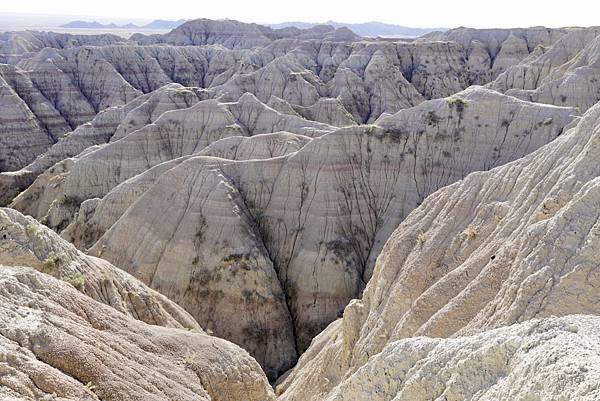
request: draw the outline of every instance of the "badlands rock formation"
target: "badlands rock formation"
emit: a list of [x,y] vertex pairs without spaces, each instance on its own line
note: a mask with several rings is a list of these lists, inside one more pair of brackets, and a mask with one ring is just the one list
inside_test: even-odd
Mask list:
[[[266,104],[274,95],[290,103],[303,117],[339,126],[373,122],[383,113],[393,113],[429,99],[449,96],[473,84],[485,84],[507,69],[533,57],[536,46],[550,46],[563,37],[584,32],[576,29],[476,30],[454,30],[420,39],[414,42],[365,40],[343,30],[324,26],[303,30],[292,28],[276,30],[258,25],[227,21],[196,20],[188,22],[166,35],[134,36],[128,41],[108,35],[74,36],[35,32],[3,34],[0,38],[0,60],[9,64],[0,65],[0,102],[11,106],[0,109],[0,124],[10,130],[0,132],[0,139],[4,145],[0,154],[0,171],[10,171],[22,168],[62,137],[107,107],[124,104],[141,93],[148,93],[170,83],[209,89],[212,95],[234,103],[247,91]],[[556,104],[578,106],[589,103],[596,94],[589,93],[584,100],[565,101]],[[540,95],[540,102],[549,97]]]
[[37,400],[44,399],[77,400],[220,400],[224,401],[245,400],[261,401],[274,399],[271,389],[259,366],[245,351],[230,343],[199,332],[148,325],[125,315],[84,295],[68,284],[29,268],[0,266],[0,369],[0,398],[12,400]]
[[274,399],[266,378],[276,383],[280,400],[387,400],[598,399],[598,317],[597,273],[597,169],[600,111],[599,28],[455,29],[412,40],[364,39],[344,28],[276,29],[233,21],[194,20],[164,35],[135,35],[127,40],[109,35],[82,36],[35,32],[0,33],[0,206],[0,243],[0,372],[0,398],[259,400]]
[[[240,150],[231,153],[237,162],[199,155],[229,156],[223,153],[210,153],[219,148],[219,140],[195,156],[159,165],[113,189],[99,200],[86,200],[62,236],[123,268],[184,307],[206,328],[247,348],[272,375],[282,372],[309,343],[312,337],[338,316],[349,300],[359,295],[386,240],[406,214],[437,189],[459,179],[471,171],[491,168],[522,156],[555,138],[573,118],[573,110],[524,102],[481,88],[473,88],[450,98],[430,101],[381,120],[378,126],[342,129],[308,142],[303,148],[284,157],[242,161]],[[75,211],[70,197],[98,187],[97,177],[109,158],[99,156],[94,175],[76,172],[77,164],[94,153],[88,154],[63,171],[53,171],[48,181],[44,175],[13,202],[13,207],[36,215],[58,230],[67,227],[66,223],[53,224],[56,215],[64,216]],[[132,162],[136,147],[122,153],[128,156],[115,162],[123,173]],[[218,320],[214,316],[227,316],[233,307],[249,320]],[[110,145],[116,146],[140,133],[141,129]],[[75,182],[72,192],[61,192]],[[273,315],[280,326],[273,330]],[[42,196],[35,193],[34,188],[44,189]],[[152,153],[146,153],[142,165],[146,163]],[[273,353],[270,347],[277,346],[279,353]]]
[[208,97],[206,93],[196,88],[186,88],[179,84],[169,84],[145,95],[140,96],[123,106],[115,106],[101,111],[91,122],[80,125],[75,130],[59,140],[59,141],[29,164],[18,171],[0,174],[0,203],[7,204],[20,192],[32,184],[36,177],[55,164],[67,158],[76,156],[88,148],[121,138],[129,133],[155,121],[164,112],[188,107]]
[[236,103],[222,103],[212,100],[201,101],[188,108],[163,113],[157,120],[127,135],[125,129],[116,131],[115,136],[122,134],[127,136],[98,148],[89,148],[76,158],[64,160],[49,169],[13,201],[12,206],[45,222],[48,226],[61,231],[71,220],[75,211],[84,200],[103,196],[118,184],[160,163],[200,151],[211,143],[223,138],[242,135],[246,136],[281,131],[287,131],[310,136],[315,136],[334,131],[335,127],[320,123],[305,120],[297,116],[282,114],[266,106],[250,94],[246,94]]
[[[572,399],[592,401],[600,396],[598,359],[600,352],[598,345],[598,326],[600,319],[594,316],[575,315],[567,317],[528,321],[517,325],[484,332],[478,335],[446,339],[427,337],[415,337],[390,343],[366,365],[347,378],[329,394],[318,398],[329,400],[406,400],[416,401],[436,399],[447,400],[468,400],[489,401],[521,399],[534,399],[542,401],[552,401],[565,397]],[[281,399],[290,399],[284,394]]]
[[219,44],[232,49],[246,49],[265,46],[277,39],[287,38],[310,39],[318,39],[328,41],[350,41],[360,38],[347,28],[336,28],[326,25],[317,26],[307,29],[300,29],[292,27],[280,29],[275,29],[262,25],[245,23],[232,20],[222,20],[218,21],[205,19],[198,19],[183,24],[164,35],[151,35],[147,36],[140,34],[133,35],[131,39],[139,44],[145,45],[158,43],[178,46]]
[[[334,322],[316,339],[280,388],[283,400],[314,400],[335,397],[349,383],[369,369],[380,369],[382,361],[398,360],[405,364],[394,366],[392,376],[400,381],[411,367],[418,366],[415,378],[431,374],[423,364],[438,363],[448,366],[435,350],[438,345],[450,353],[445,355],[456,360],[455,366],[473,366],[464,357],[449,351],[463,341],[470,347],[485,339],[488,334],[461,340],[416,340],[415,347],[423,350],[404,360],[406,353],[386,359],[385,354],[399,352],[413,340],[394,342],[412,337],[459,337],[536,318],[574,314],[598,315],[599,283],[597,256],[600,244],[598,230],[600,189],[597,159],[600,155],[600,104],[588,111],[577,125],[551,143],[521,159],[490,171],[471,174],[461,181],[434,193],[397,228],[380,255],[374,274],[361,300],[354,301],[345,309],[343,319]],[[431,383],[423,384],[419,394],[412,378],[383,394],[381,399],[393,399],[398,394],[414,394],[415,399],[441,398],[446,390],[448,399],[494,399],[507,380],[495,382],[499,376],[506,377],[522,398],[543,383],[538,368],[552,370],[565,367],[562,354],[555,360],[541,359],[553,345],[550,339],[525,364],[518,362],[525,342],[512,345],[512,355],[500,361],[481,356],[491,364],[489,377],[465,378],[472,388],[438,387]],[[503,338],[525,330],[534,342],[540,325],[555,333],[551,337],[560,338],[561,327],[589,327],[595,319],[574,318],[512,327],[495,332]],[[577,376],[565,382],[558,378],[561,390],[588,400],[597,397],[598,386],[583,384],[597,373],[575,370]],[[594,352],[584,343],[575,342],[576,354]],[[375,375],[371,385],[386,386],[386,375]],[[557,390],[552,386],[543,399],[553,399]],[[514,369],[523,369],[518,383],[513,381]],[[448,375],[463,375],[457,369],[449,367]]]
[[[60,234],[81,249],[87,249],[96,243],[99,239],[112,225],[116,223],[130,206],[153,185],[162,174],[191,157],[187,156],[170,161],[162,163],[120,184],[101,199],[95,198],[84,201],[78,211],[75,220]],[[194,155],[203,156],[213,156],[218,158],[236,160],[265,159],[287,155],[298,150],[310,141],[309,137],[283,132],[257,135],[250,137],[235,136],[216,141]]]
[[120,269],[113,266],[104,260],[85,255],[74,248],[74,246],[61,239],[57,234],[30,217],[26,217],[14,210],[2,208],[0,212],[0,264],[8,266],[29,266],[69,283],[83,293],[100,302],[106,304],[123,313],[150,324],[172,327],[201,330],[196,321],[173,302],[147,287]]
[[548,48],[539,45],[530,56],[526,58],[520,63],[515,63],[489,85],[493,88],[521,98],[544,103],[577,107],[583,112],[591,107],[600,100],[600,28],[590,28],[582,30],[574,30],[556,41],[554,45]]
[[9,63],[14,60],[25,54],[41,50],[44,48],[50,48],[63,49],[89,45],[102,46],[124,42],[123,38],[116,35],[107,34],[95,35],[75,35],[64,33],[49,32],[29,31],[22,31],[20,32],[4,32],[0,33],[0,62],[5,63]]

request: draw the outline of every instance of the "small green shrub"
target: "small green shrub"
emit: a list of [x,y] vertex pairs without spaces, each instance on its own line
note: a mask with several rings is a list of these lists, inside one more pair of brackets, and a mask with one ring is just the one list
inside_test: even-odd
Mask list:
[[417,235],[416,241],[417,245],[421,248],[423,247],[427,239],[426,235],[423,231],[419,231],[421,232]]
[[64,281],[70,284],[77,289],[81,291],[84,288],[85,284],[85,276],[81,273],[76,273],[66,278]]
[[60,256],[53,252],[48,255],[48,257],[43,261],[42,268],[42,272],[49,274],[51,274],[59,267],[62,260]]
[[467,105],[467,101],[461,98],[455,96],[448,98],[447,102],[450,107],[456,109],[456,110],[460,115],[466,109]]
[[428,125],[436,125],[440,123],[441,122],[441,118],[434,112],[436,111],[429,111],[425,116],[424,118],[424,122]]
[[37,236],[39,234],[40,230],[39,226],[37,224],[33,223],[29,223],[26,227],[26,231],[28,235],[28,236],[33,237]]

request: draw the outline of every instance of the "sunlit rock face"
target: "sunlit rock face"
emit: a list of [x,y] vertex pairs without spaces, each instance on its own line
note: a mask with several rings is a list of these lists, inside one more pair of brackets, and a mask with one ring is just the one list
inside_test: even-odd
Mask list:
[[106,305],[97,302],[75,289],[73,285],[26,267],[12,267],[0,266],[0,349],[5,357],[0,364],[4,370],[0,395],[4,399],[36,400],[47,398],[66,400],[204,400],[274,400],[271,388],[259,366],[244,350],[224,340],[209,336],[199,331],[191,331],[150,325],[125,315]]
[[561,38],[552,46],[548,47],[540,46],[528,57],[521,62],[510,67],[494,81],[490,84],[491,88],[502,91],[513,96],[538,102],[576,107],[583,113],[600,100],[600,28],[574,30]]
[[[211,143],[204,151],[159,165],[115,187],[101,200],[83,201],[77,217],[62,234],[94,254],[117,264],[184,307],[203,325],[250,350],[264,366],[273,366],[272,372],[281,372],[324,326],[335,319],[349,300],[359,295],[386,240],[402,219],[432,191],[459,179],[471,171],[491,168],[526,154],[555,138],[573,118],[573,109],[524,102],[481,88],[473,88],[450,98],[431,101],[378,121],[379,126],[347,128],[313,138],[293,136],[300,144],[269,157],[257,140],[268,138],[260,134],[243,140],[235,136]],[[64,213],[69,207],[56,187],[39,198],[52,205],[47,221],[60,209]],[[264,316],[248,320],[218,321],[213,317],[231,314],[231,308],[240,311],[240,316]],[[56,175],[64,183],[73,179],[77,160],[70,171]],[[15,200],[14,207],[36,204],[25,200],[32,188]],[[267,348],[279,343],[287,359]],[[272,313],[285,328],[273,330]],[[251,327],[258,334],[254,337],[247,335]],[[488,118],[497,112],[505,118]],[[240,148],[246,142],[251,150]]]
[[[11,208],[0,209],[0,265],[0,278],[13,292],[3,292],[7,327],[0,327],[0,346],[19,363],[10,362],[11,384],[0,396],[35,399],[54,393],[65,399],[160,399],[273,400],[267,381],[274,383],[281,400],[428,399],[528,399],[555,400],[565,391],[573,399],[595,399],[596,370],[568,370],[596,359],[595,304],[595,202],[599,32],[598,28],[454,29],[412,40],[360,38],[346,28],[276,29],[233,21],[194,20],[162,35],[135,35],[128,40],[107,35],[78,36],[36,32],[0,34],[0,154],[0,204]],[[95,344],[103,367],[70,350]],[[30,328],[31,316],[51,318]],[[35,389],[40,377],[54,378]],[[74,332],[79,340],[63,345]]]
[[[486,84],[506,70],[519,65],[538,46],[549,46],[564,36],[578,34],[577,30],[544,29],[480,31],[459,29],[427,36],[414,42],[365,40],[342,28],[320,26],[305,30],[290,28],[275,30],[258,25],[229,21],[196,20],[187,23],[164,35],[135,35],[128,40],[111,35],[75,35],[34,32],[3,33],[0,37],[0,61],[8,64],[0,66],[0,101],[7,104],[0,113],[0,121],[6,132],[0,132],[4,153],[0,153],[0,172],[22,169],[60,139],[108,107],[126,104],[135,97],[171,83],[203,88],[212,88],[211,95],[227,101],[237,101],[245,92],[251,92],[264,103],[268,103],[271,96],[279,97],[294,106],[303,117],[338,126],[373,122],[383,113],[391,114],[427,99],[449,96],[473,84]],[[576,107],[586,100],[561,102]]]
[[[595,372],[579,371],[577,380],[550,386],[543,384],[549,375],[561,376],[571,357],[595,358],[596,351],[589,341],[595,336],[593,326],[598,317],[586,316],[521,323],[533,319],[575,314],[598,315],[597,269],[598,231],[599,170],[596,161],[600,148],[600,106],[590,109],[576,125],[551,143],[523,158],[490,171],[470,174],[463,180],[431,195],[401,223],[387,242],[379,257],[373,276],[360,300],[354,301],[344,310],[343,318],[333,323],[317,337],[279,389],[283,400],[310,399],[345,399],[361,386],[386,388],[379,399],[392,399],[401,395],[422,399],[457,394],[467,398],[492,399],[510,389],[512,396],[524,397],[542,387],[539,398],[549,400],[565,392],[582,399],[593,399],[598,394],[598,386],[578,384],[594,380]],[[564,353],[552,351],[569,347],[574,349]],[[447,386],[437,386],[440,381],[453,383]],[[466,354],[478,355],[477,362]],[[495,381],[499,374],[507,380]],[[557,358],[545,358],[550,352]]]
[[[246,352],[230,343],[207,335],[194,319],[178,305],[105,260],[86,255],[32,218],[24,216],[12,209],[2,208],[0,213],[0,348],[5,357],[0,363],[4,370],[0,394],[1,398],[34,400],[52,396],[67,400],[111,400],[174,399],[266,400],[274,398],[266,378],[257,363]],[[169,367],[157,372],[157,366]],[[141,381],[139,372],[145,372]]]

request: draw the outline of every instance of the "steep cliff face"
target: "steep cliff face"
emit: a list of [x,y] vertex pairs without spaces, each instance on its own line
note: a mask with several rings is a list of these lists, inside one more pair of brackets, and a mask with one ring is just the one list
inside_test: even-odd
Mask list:
[[539,47],[520,63],[516,63],[491,83],[490,87],[520,98],[538,102],[576,107],[583,113],[600,100],[600,28],[589,28],[581,30],[575,30],[557,40],[555,44],[549,47]]
[[53,138],[49,137],[47,133],[36,119],[33,113],[26,104],[1,75],[0,78],[0,113],[1,117],[0,130],[0,171],[8,171],[17,169],[28,162],[32,160],[39,154],[43,153],[53,142]]
[[[489,169],[526,154],[555,138],[573,118],[572,109],[528,103],[480,88],[473,88],[456,96],[428,102],[377,122],[380,126],[347,128],[311,140],[305,137],[287,156],[253,145],[247,157],[243,148],[222,152],[227,143],[245,142],[257,145],[270,136],[234,137],[219,140],[192,156],[159,165],[111,190],[103,199],[84,201],[75,220],[62,235],[121,267],[186,308],[203,325],[250,350],[272,376],[292,363],[296,354],[362,290],[384,242],[402,219],[432,192],[475,170]],[[62,185],[43,185],[42,204],[65,205]],[[214,316],[226,316],[233,307],[249,320],[218,320]],[[36,204],[25,196],[34,194],[30,188],[12,205],[18,208]],[[64,174],[56,171],[57,183],[73,180],[74,168]],[[272,353],[264,342],[280,345],[281,355]],[[284,328],[271,329],[274,312]],[[202,291],[194,287],[196,280],[189,277],[202,277]],[[137,132],[113,144],[119,145]],[[125,159],[118,163],[125,172]],[[249,329],[258,334],[249,337]]]
[[[11,171],[16,170],[28,164],[71,130],[90,120],[100,111],[108,107],[126,103],[141,94],[124,80],[107,62],[98,58],[88,48],[78,48],[59,54],[57,50],[46,48],[32,57],[19,62],[18,66],[0,65],[1,101],[7,105],[0,110],[1,139],[4,144],[0,171]],[[16,150],[23,148],[23,153]]]
[[[423,352],[430,347],[452,348],[462,341],[471,343],[480,341],[461,337],[537,318],[575,314],[598,315],[598,293],[597,254],[600,243],[598,233],[599,170],[596,162],[600,148],[600,106],[595,106],[586,113],[577,125],[551,143],[519,160],[486,172],[474,173],[457,183],[434,193],[401,224],[387,242],[378,260],[374,274],[361,300],[353,302],[345,309],[343,319],[334,322],[318,337],[280,388],[283,400],[322,399],[342,393],[345,385],[370,369],[378,369],[383,359],[390,362],[401,356],[384,356],[398,352],[412,340],[397,343],[393,341],[419,336],[440,337],[459,337],[455,340],[422,340]],[[514,389],[520,396],[542,382],[536,371],[526,370]],[[582,399],[593,399],[598,387],[577,387],[575,383],[592,378],[581,371],[580,379],[567,385],[569,394],[581,394]],[[564,369],[562,354],[558,360],[527,359],[526,363],[544,370]],[[406,366],[396,365],[393,375],[438,359],[434,354],[415,356]],[[391,399],[398,394],[414,394],[412,378],[384,394],[383,399]],[[524,325],[484,334],[477,338],[518,331],[531,325],[530,333],[537,333],[538,323]],[[502,386],[491,386],[488,381],[479,397],[492,399]],[[426,399],[428,394],[443,394],[425,382],[423,392],[414,399]],[[511,379],[521,362],[508,362],[505,374]],[[560,387],[551,387],[542,399],[552,399]],[[560,329],[560,323],[539,323],[550,330]],[[371,378],[384,387],[385,375]],[[569,344],[580,348],[585,353],[585,343]],[[472,389],[466,393],[467,398],[476,396]],[[469,378],[460,378],[460,382],[473,383]],[[543,347],[554,347],[549,340]],[[447,392],[456,391],[456,387],[448,387]],[[517,342],[517,359],[521,349]],[[466,366],[477,366],[470,362],[464,362]]]
[[[109,35],[84,37],[35,32],[4,34],[0,39],[0,52],[9,64],[0,66],[0,84],[5,88],[0,95],[10,107],[4,107],[0,113],[0,123],[12,130],[0,133],[6,154],[0,154],[0,171],[11,171],[23,168],[60,139],[108,107],[122,105],[143,93],[147,94],[171,83],[209,89],[202,98],[215,97],[222,101],[235,102],[247,91],[266,104],[273,96],[286,100],[302,117],[338,126],[373,122],[383,114],[392,114],[428,99],[446,97],[473,84],[486,84],[503,72],[532,58],[536,45],[550,46],[564,37],[581,35],[588,31],[575,29],[471,30],[454,30],[412,42],[364,40],[344,30],[323,26],[305,30],[290,29],[274,30],[259,25],[228,21],[196,20],[185,24],[166,35],[150,36],[137,35],[127,42]],[[530,99],[570,106],[590,106],[596,96],[593,87],[577,99],[557,101],[577,89],[578,93],[585,89],[582,82],[575,88],[564,82],[565,87],[559,95],[549,89],[540,89],[540,94],[530,94]],[[20,147],[28,151],[16,152]]]
[[[83,124],[60,139],[48,149],[29,164],[17,171],[6,173],[0,173],[0,204],[8,204],[19,193],[31,185],[37,177],[56,163],[68,158],[77,156],[85,150],[89,148],[122,138],[129,133],[152,123],[164,112],[188,107],[208,97],[205,91],[194,88],[186,88],[179,84],[169,84],[150,93],[138,97],[124,105],[111,107],[100,112],[88,123]],[[22,140],[12,142],[13,146],[23,147]]]

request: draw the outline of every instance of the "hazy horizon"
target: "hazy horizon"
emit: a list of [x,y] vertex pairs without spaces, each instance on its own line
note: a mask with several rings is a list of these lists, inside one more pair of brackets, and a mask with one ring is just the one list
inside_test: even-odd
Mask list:
[[[417,4],[401,4],[387,0],[373,0],[365,8],[346,7],[340,2],[324,2],[316,0],[306,0],[294,7],[281,7],[282,3],[269,0],[257,0],[253,2],[231,1],[224,7],[222,3],[196,4],[180,0],[172,0],[163,4],[155,2],[151,7],[139,0],[125,2],[118,0],[105,0],[101,2],[62,0],[41,3],[35,0],[22,0],[17,3],[5,4],[0,15],[5,25],[8,17],[20,18],[33,17],[67,21],[75,19],[95,20],[102,23],[112,22],[119,23],[143,23],[158,19],[172,20],[205,18],[214,19],[233,19],[245,22],[272,24],[293,21],[315,23],[330,21],[350,23],[380,22],[418,28],[454,27],[463,26],[478,28],[497,28],[543,26],[552,27],[577,26],[589,26],[597,24],[595,13],[582,13],[590,4],[581,0],[572,0],[568,8],[547,2],[506,0],[492,12],[473,0],[449,2],[437,0],[426,0]],[[120,10],[118,14],[109,10]],[[124,15],[135,15],[135,17],[124,17]]]

